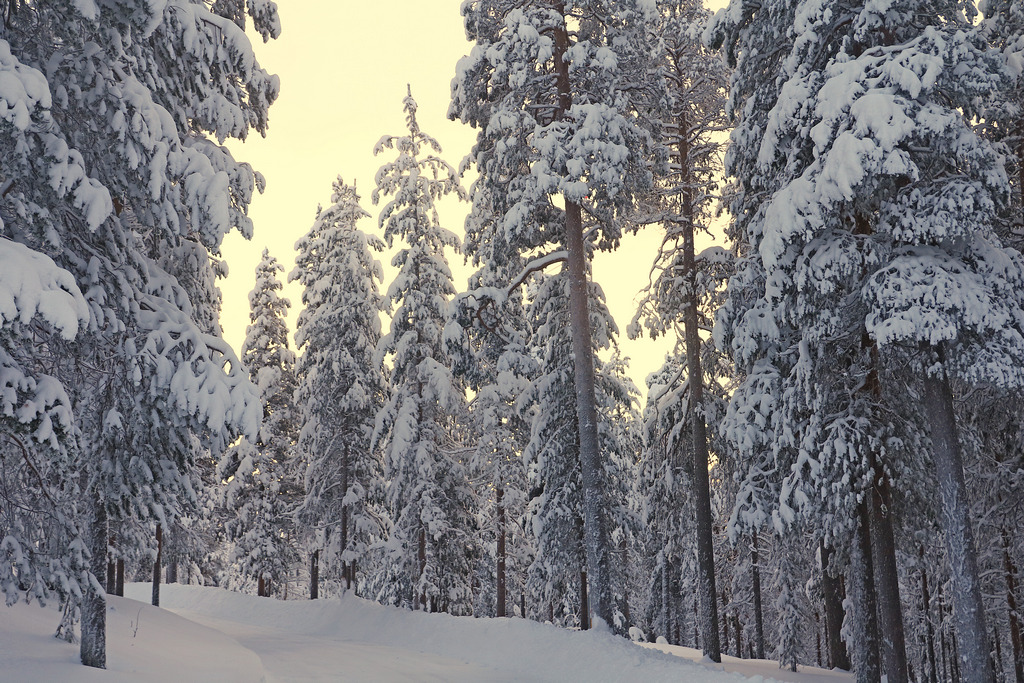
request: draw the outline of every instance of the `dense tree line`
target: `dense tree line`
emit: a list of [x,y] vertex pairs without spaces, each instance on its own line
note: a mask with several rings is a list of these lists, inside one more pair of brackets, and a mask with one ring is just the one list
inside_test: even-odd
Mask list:
[[[81,616],[83,663],[103,667],[103,588],[116,593],[124,572],[174,580],[211,582],[273,596],[356,594],[400,607],[465,615],[527,618],[698,647],[714,661],[723,654],[852,669],[860,681],[1024,681],[1020,595],[1024,341],[1020,111],[1021,8],[1014,2],[969,3],[736,0],[714,16],[693,0],[470,0],[461,8],[472,50],[457,64],[449,116],[475,128],[477,140],[457,170],[419,124],[411,91],[403,101],[407,131],[383,137],[373,151],[385,157],[370,197],[380,208],[375,231],[355,187],[339,179],[296,249],[303,307],[291,350],[278,261],[265,251],[250,298],[251,318],[241,359],[219,337],[218,244],[231,227],[252,232],[244,210],[261,177],[213,141],[263,131],[278,82],[258,68],[242,31],[248,20],[268,39],[279,31],[272,2],[175,0],[161,10],[74,2],[81,31],[49,4],[6,3],[0,45],[6,107],[0,121],[6,163],[0,171],[3,419],[0,584],[7,599],[63,600],[67,635]],[[619,330],[590,271],[591,259],[637,229],[664,236],[628,334],[673,337],[677,346],[649,381],[643,407],[618,350]],[[468,203],[464,239],[443,225],[436,203],[449,194]],[[464,289],[454,281],[448,261],[458,253],[475,269]],[[724,241],[705,248],[717,211],[723,212]],[[391,283],[375,255],[393,250]]]

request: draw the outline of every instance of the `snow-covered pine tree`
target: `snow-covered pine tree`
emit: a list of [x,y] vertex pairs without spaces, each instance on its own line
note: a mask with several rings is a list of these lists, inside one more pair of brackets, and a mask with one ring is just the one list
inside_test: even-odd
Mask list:
[[694,526],[698,555],[701,643],[705,654],[717,662],[720,658],[711,494],[707,476],[698,475],[709,468],[708,426],[706,421],[700,330],[709,328],[710,315],[705,301],[719,288],[731,265],[729,254],[717,247],[697,255],[694,242],[697,234],[708,234],[713,202],[721,172],[722,137],[726,129],[725,96],[728,74],[722,58],[701,45],[699,33],[709,15],[701,3],[690,0],[666,0],[660,3],[660,19],[656,31],[660,39],[660,67],[667,97],[660,107],[665,153],[669,160],[667,171],[658,178],[646,220],[657,220],[666,231],[652,270],[654,277],[636,317],[645,323],[630,325],[630,335],[637,336],[645,326],[653,337],[672,331],[681,340],[687,361],[687,395],[686,431],[692,443],[684,451],[695,459],[690,478],[697,517]]
[[[140,233],[155,231],[175,242],[194,229],[204,244],[213,249],[231,228],[252,232],[245,211],[259,176],[216,143],[266,128],[267,107],[277,95],[278,81],[260,68],[242,29],[218,16],[199,0],[165,3],[4,4],[0,66],[9,84],[0,140],[5,161],[0,208],[3,236],[45,253],[72,274],[89,303],[89,321],[73,344],[54,349],[60,374],[74,405],[78,471],[62,470],[59,476],[81,480],[93,574],[106,570],[106,506],[128,489],[120,478],[130,475],[117,460],[126,458],[144,483],[150,477],[171,492],[181,480],[183,461],[162,458],[160,449],[112,452],[100,436],[106,430],[114,440],[125,415],[137,423],[130,431],[142,433],[141,421],[157,415],[133,404],[143,394],[164,407],[167,429],[194,429],[215,448],[257,422],[251,387],[232,352],[220,339],[203,333],[189,317],[191,309],[170,278],[147,259]],[[82,663],[104,667],[104,606],[98,583],[90,581],[84,593]],[[247,11],[265,39],[278,35],[276,8],[272,2],[251,3]],[[63,552],[81,555],[82,540],[64,547]],[[154,514],[154,505],[143,496],[137,506]]]
[[[577,362],[576,395],[586,503],[584,509],[588,573],[596,617],[609,624],[613,614],[608,530],[602,516],[601,457],[598,442],[595,370],[588,318],[587,254],[583,234],[584,213],[598,218],[594,233],[602,245],[612,247],[620,237],[619,213],[631,207],[635,192],[650,186],[651,176],[648,159],[652,141],[643,119],[637,119],[631,97],[651,85],[647,23],[657,14],[653,3],[638,0],[565,2],[561,0],[476,0],[462,4],[468,38],[475,43],[470,55],[458,63],[449,115],[480,129],[474,162],[487,183],[504,183],[502,206],[496,209],[507,244],[519,253],[547,244],[566,251],[571,270],[572,326]],[[551,199],[561,196],[561,209]]]
[[[884,13],[870,4],[797,8],[793,45],[767,79],[763,69],[737,65],[735,111],[758,111],[754,124],[737,130],[729,170],[743,179],[772,178],[759,197],[748,191],[735,208],[743,218],[742,240],[764,277],[751,305],[728,314],[733,351],[751,359],[785,339],[784,327],[797,331],[793,367],[837,357],[848,358],[845,425],[851,450],[856,449],[871,483],[878,481],[873,462],[894,463],[880,458],[894,435],[880,417],[872,372],[908,365],[918,373],[922,398],[920,419],[931,435],[931,452],[944,508],[941,517],[950,565],[960,655],[970,680],[989,681],[993,677],[948,373],[969,381],[1018,386],[1024,381],[1021,288],[1024,266],[1018,253],[1002,246],[995,234],[996,218],[1010,191],[998,149],[972,129],[970,120],[1009,81],[1005,59],[985,46],[972,20],[973,6],[952,2],[905,2]],[[788,9],[737,1],[721,14],[716,29],[736,54],[754,54],[754,22],[775,23]],[[753,80],[774,82],[778,99],[748,99]],[[819,468],[803,443],[794,471]],[[811,417],[830,409],[813,399]],[[887,667],[900,659],[894,651],[887,656]],[[884,471],[890,485],[896,472]],[[817,379],[803,386],[825,386]]]
[[420,129],[416,119],[417,106],[410,93],[402,101],[409,133],[401,136],[384,136],[374,148],[376,155],[393,148],[398,157],[379,168],[372,197],[374,204],[386,200],[378,221],[390,246],[398,239],[406,244],[391,261],[399,271],[387,292],[387,299],[395,305],[390,329],[377,346],[378,361],[388,357],[392,365],[388,398],[377,418],[372,447],[383,449],[387,504],[393,525],[386,543],[384,564],[376,580],[377,598],[385,603],[459,614],[471,613],[473,607],[471,577],[477,550],[475,538],[475,496],[467,476],[466,463],[454,439],[455,420],[465,411],[465,389],[447,366],[443,334],[449,301],[456,292],[444,249],[458,249],[458,236],[441,226],[434,201],[449,194],[466,197],[453,168],[439,157],[440,144]]
[[303,419],[298,445],[305,459],[305,498],[297,514],[308,535],[323,542],[310,548],[325,565],[340,562],[341,579],[349,589],[356,583],[356,568],[363,565],[368,547],[385,533],[379,508],[383,503],[383,472],[379,452],[371,448],[374,421],[385,400],[387,387],[383,368],[374,355],[381,336],[380,312],[384,302],[378,288],[384,273],[374,254],[384,249],[383,241],[358,229],[358,222],[370,215],[361,208],[355,186],[346,184],[340,177],[333,183],[331,206],[319,212],[310,231],[296,242],[296,266],[288,278],[302,284],[304,310],[299,314],[295,338],[301,353],[297,367],[300,383],[295,397]]
[[300,486],[296,480],[295,447],[298,438],[299,416],[294,404],[295,391],[298,385],[295,369],[296,356],[289,346],[286,318],[290,302],[279,294],[283,286],[278,274],[285,269],[265,248],[256,270],[255,285],[249,296],[250,321],[243,344],[243,362],[259,392],[265,416],[256,441],[244,440],[232,447],[218,465],[218,476],[227,483],[224,493],[225,505],[236,514],[224,527],[234,543],[234,556],[241,576],[256,579],[258,595],[268,597],[294,563],[296,551],[292,516],[301,496]]

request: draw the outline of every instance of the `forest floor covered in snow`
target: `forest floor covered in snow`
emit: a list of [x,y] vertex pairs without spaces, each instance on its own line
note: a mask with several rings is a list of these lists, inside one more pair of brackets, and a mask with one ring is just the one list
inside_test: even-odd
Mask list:
[[109,597],[107,671],[89,669],[78,664],[78,647],[51,637],[60,617],[57,610],[21,604],[0,611],[0,667],[4,680],[27,682],[199,682],[382,681],[684,681],[695,683],[780,680],[796,683],[836,683],[854,680],[848,674],[804,667],[797,674],[779,670],[774,662],[727,659],[723,665],[701,664],[698,651],[665,645],[640,646],[605,633],[569,631],[520,619],[472,619],[387,608],[349,595],[339,599],[311,601],[278,601],[209,588],[171,584],[161,587],[161,609],[148,605],[149,584],[127,585],[125,598]]

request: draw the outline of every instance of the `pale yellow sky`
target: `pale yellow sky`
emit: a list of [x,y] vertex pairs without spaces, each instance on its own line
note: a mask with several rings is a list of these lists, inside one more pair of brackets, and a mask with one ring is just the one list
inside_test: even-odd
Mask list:
[[[255,136],[243,144],[231,144],[236,157],[249,162],[267,178],[266,193],[255,198],[250,209],[256,230],[250,243],[234,233],[224,242],[223,253],[230,267],[230,276],[220,284],[224,297],[222,322],[227,340],[239,351],[248,325],[248,296],[261,252],[266,247],[290,272],[294,263],[293,243],[310,228],[318,204],[329,205],[331,184],[338,175],[357,182],[364,208],[374,216],[361,226],[364,231],[376,231],[378,210],[369,201],[377,168],[390,157],[374,158],[371,148],[384,135],[405,132],[401,102],[409,83],[419,106],[418,118],[422,129],[440,141],[447,161],[457,167],[472,144],[475,130],[446,118],[451,82],[457,60],[469,50],[459,13],[460,0],[381,0],[377,2],[338,2],[334,0],[304,0],[278,3],[283,29],[280,39],[255,46],[262,66],[281,77],[281,95],[270,111],[270,130],[265,140]],[[598,256],[593,276],[602,286],[620,330],[623,353],[631,358],[631,375],[643,393],[645,376],[660,366],[671,344],[668,340],[630,342],[624,330],[632,317],[638,292],[645,285],[659,235],[654,229],[625,238],[617,254]],[[451,201],[439,207],[444,226],[461,236],[467,205]],[[462,265],[462,256],[449,254],[458,288],[464,289],[470,270]],[[292,301],[291,329],[302,299],[300,289],[286,284],[286,294]],[[381,259],[387,268],[391,254]]]

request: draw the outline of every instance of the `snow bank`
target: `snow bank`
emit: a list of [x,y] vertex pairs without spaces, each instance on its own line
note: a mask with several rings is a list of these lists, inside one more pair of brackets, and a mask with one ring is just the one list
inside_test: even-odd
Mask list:
[[[798,672],[792,672],[787,669],[780,669],[777,661],[754,659],[742,659],[723,654],[721,665],[706,664],[706,666],[719,668],[751,677],[752,681],[768,681],[775,680],[781,683],[852,683],[856,680],[853,674],[837,669],[829,670],[813,667],[800,666]],[[642,647],[654,649],[699,663],[704,657],[701,651],[691,648],[660,643],[640,643]]]
[[[676,655],[639,647],[625,639],[598,632],[575,632],[521,619],[477,619],[388,608],[350,595],[338,599],[311,601],[280,601],[253,597],[212,588],[191,587],[169,584],[162,587],[161,604],[184,614],[274,629],[290,635],[305,635],[325,643],[360,643],[375,647],[388,646],[456,660],[494,672],[493,680],[544,681],[687,681],[691,683],[721,683],[748,680],[743,676],[687,661]],[[145,597],[149,588],[144,583],[126,588],[127,594]],[[779,673],[776,663],[762,663],[757,675]]]
[[53,634],[60,619],[60,611],[21,603],[6,609],[0,608],[0,679],[22,683],[83,682],[101,681],[105,683],[181,683],[255,683],[265,680],[262,664],[255,654],[220,632],[201,626],[165,610],[126,598],[108,597],[107,634],[107,671],[92,669],[80,665],[78,646],[54,638]]
[[779,670],[775,662],[726,658],[723,666],[700,662],[699,651],[665,645],[642,647],[605,633],[569,631],[520,619],[476,619],[387,608],[349,595],[339,599],[282,601],[232,593],[219,589],[171,584],[161,586],[161,609],[148,606],[149,584],[126,585],[127,598],[108,597],[108,671],[85,668],[79,664],[78,647],[51,637],[60,617],[58,610],[22,604],[0,611],[0,680],[25,682],[108,683],[286,683],[290,681],[441,681],[448,683],[535,681],[623,681],[709,683],[789,681],[795,683],[845,683],[853,680],[849,674],[808,668],[796,674]]

